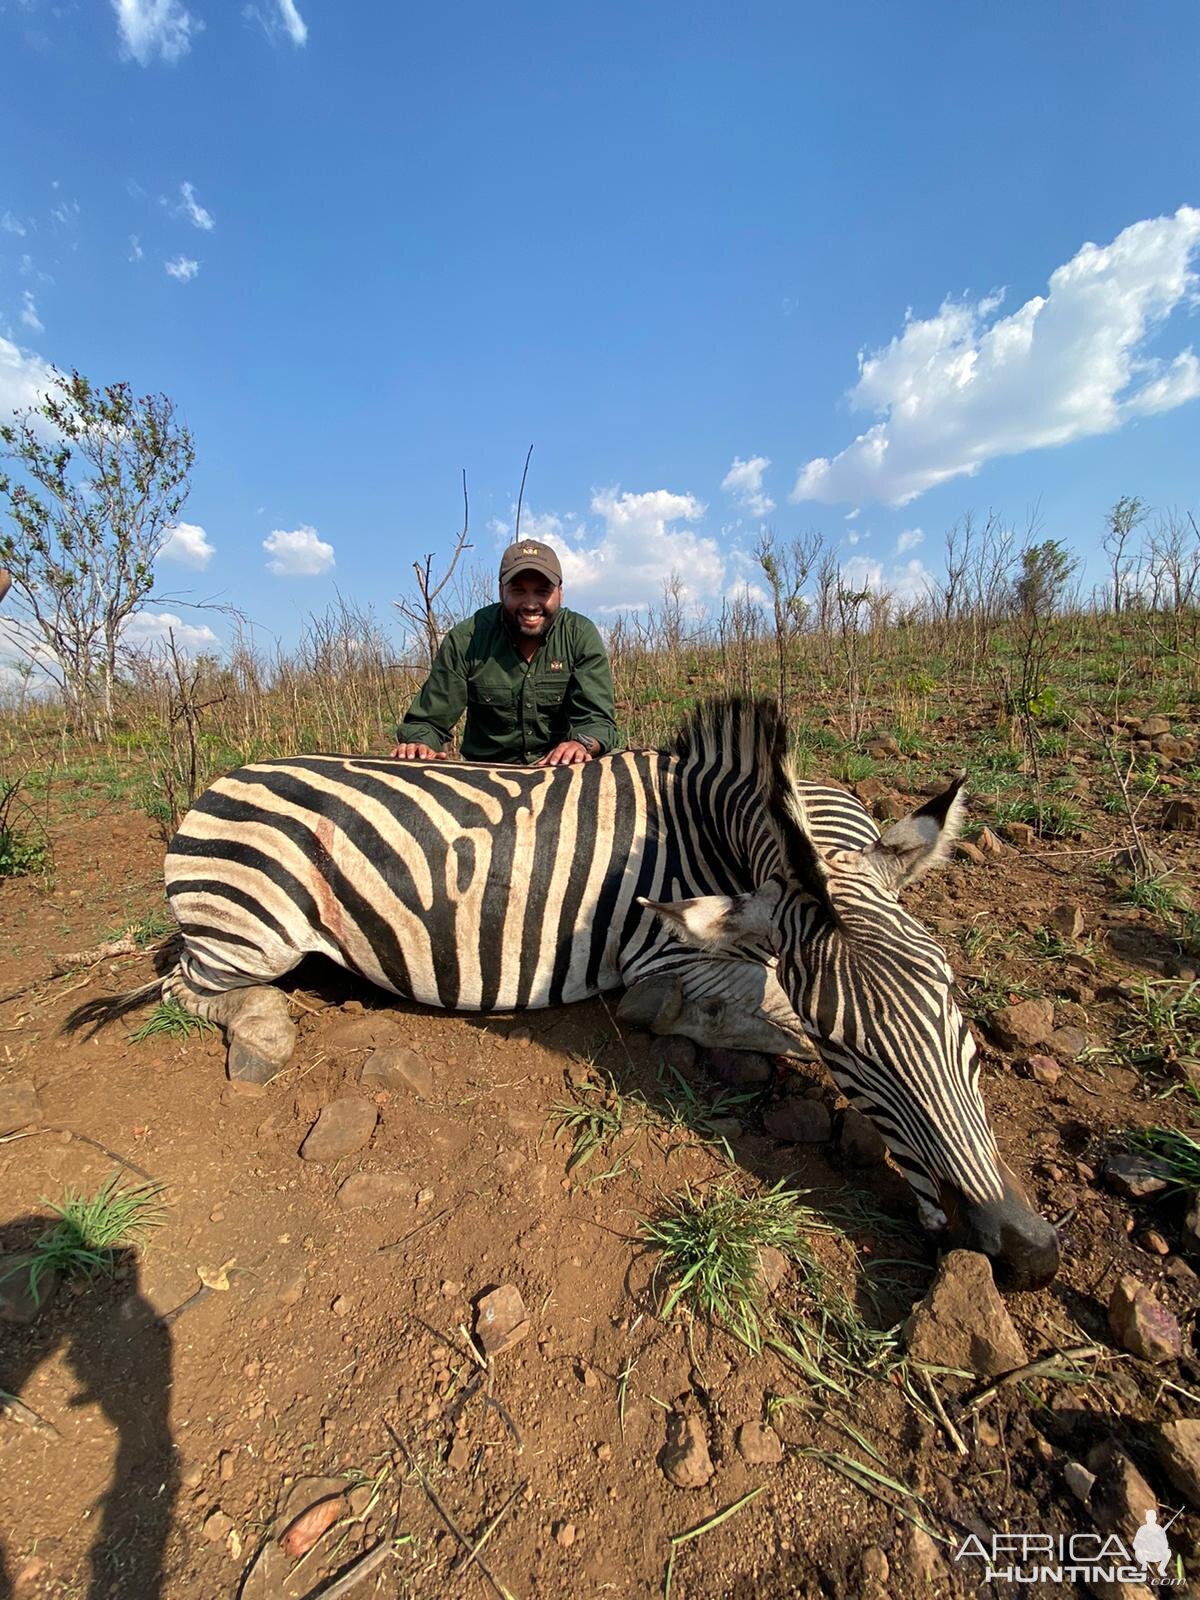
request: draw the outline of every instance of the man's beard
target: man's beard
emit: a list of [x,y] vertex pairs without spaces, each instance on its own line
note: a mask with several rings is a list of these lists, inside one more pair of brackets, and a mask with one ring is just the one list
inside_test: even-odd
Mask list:
[[535,628],[522,626],[520,614],[502,607],[502,613],[507,630],[514,638],[542,638],[553,620],[544,610],[538,613],[536,620],[539,625]]

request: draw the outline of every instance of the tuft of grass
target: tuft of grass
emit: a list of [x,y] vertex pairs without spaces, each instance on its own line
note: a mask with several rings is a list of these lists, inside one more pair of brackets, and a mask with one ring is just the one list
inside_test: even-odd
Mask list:
[[1055,799],[1030,800],[1017,799],[1003,802],[997,807],[996,816],[997,823],[1021,822],[1032,826],[1039,836],[1049,838],[1070,838],[1078,836],[1082,831],[1082,816],[1078,807],[1065,800]]
[[610,1074],[606,1083],[584,1083],[578,1088],[574,1102],[553,1104],[550,1109],[555,1135],[566,1131],[573,1135],[573,1149],[566,1168],[567,1174],[581,1168],[597,1154],[608,1149],[614,1141],[630,1130],[631,1105],[621,1094]]
[[18,806],[29,815],[33,815],[26,802],[18,798],[22,779],[6,782],[0,781],[0,878],[20,876],[43,872],[48,862],[49,846],[43,829],[40,836],[31,828],[17,821]]
[[1134,1131],[1129,1135],[1128,1142],[1135,1150],[1148,1153],[1154,1157],[1155,1169],[1173,1188],[1191,1193],[1200,1191],[1200,1141],[1181,1131],[1163,1127],[1152,1127]]
[[184,1040],[195,1034],[202,1034],[216,1031],[215,1025],[206,1019],[196,1016],[189,1012],[176,1000],[168,999],[160,1003],[145,1022],[130,1034],[130,1042],[143,1042],[147,1039],[162,1035],[172,1038]]
[[93,1278],[99,1273],[111,1274],[119,1249],[141,1246],[146,1234],[163,1222],[162,1185],[154,1182],[122,1187],[119,1175],[115,1174],[92,1196],[69,1190],[59,1204],[43,1200],[59,1218],[55,1225],[35,1243],[28,1265],[30,1293],[36,1305],[40,1301],[40,1285],[49,1274]]
[[1181,909],[1180,888],[1171,873],[1161,873],[1138,878],[1118,892],[1117,897],[1119,902],[1148,910],[1165,919]]
[[1134,1015],[1117,1035],[1123,1053],[1130,1062],[1137,1065],[1159,1066],[1200,1060],[1200,980],[1194,980],[1176,994],[1177,985],[1169,980],[1145,980],[1134,1001]]
[[139,948],[143,948],[176,932],[178,926],[175,919],[166,909],[152,911],[140,919],[124,923],[113,929],[105,937],[105,942],[131,937]]
[[748,1195],[727,1183],[713,1185],[702,1196],[689,1187],[667,1200],[660,1216],[642,1222],[639,1235],[660,1250],[659,1269],[674,1283],[660,1314],[666,1319],[681,1304],[715,1325],[723,1326],[756,1354],[762,1349],[765,1299],[761,1282],[760,1251],[771,1246],[794,1259],[802,1245],[801,1228],[807,1214],[794,1192],[784,1188],[782,1181],[764,1193]]
[[847,751],[839,756],[832,766],[832,774],[837,780],[850,784],[858,783],[877,774],[880,767],[875,759],[867,755]]

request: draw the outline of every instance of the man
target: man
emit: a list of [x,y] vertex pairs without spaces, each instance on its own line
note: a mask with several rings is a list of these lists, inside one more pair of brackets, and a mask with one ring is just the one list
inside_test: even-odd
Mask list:
[[467,761],[553,766],[585,762],[615,747],[614,696],[609,660],[597,630],[590,620],[562,606],[562,569],[553,548],[530,538],[511,545],[500,558],[500,602],[483,608],[451,630],[442,643],[428,677],[399,727],[391,757],[404,760],[445,759],[444,746],[460,716],[467,712],[460,750]]

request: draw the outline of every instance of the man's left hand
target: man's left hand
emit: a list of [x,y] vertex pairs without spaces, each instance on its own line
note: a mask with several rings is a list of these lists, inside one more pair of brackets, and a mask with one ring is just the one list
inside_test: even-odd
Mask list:
[[541,767],[585,763],[591,761],[592,757],[581,742],[570,740],[557,745],[535,765]]

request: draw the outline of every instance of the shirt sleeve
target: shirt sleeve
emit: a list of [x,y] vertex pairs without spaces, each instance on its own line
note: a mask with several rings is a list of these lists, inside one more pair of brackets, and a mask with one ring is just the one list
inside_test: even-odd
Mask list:
[[566,699],[569,733],[572,738],[589,737],[598,741],[601,754],[613,750],[619,742],[615,719],[615,698],[609,659],[599,632],[588,619],[580,617],[577,621],[579,637]]
[[462,641],[457,636],[457,630],[451,630],[440,646],[426,681],[412,702],[397,730],[397,743],[422,743],[439,752],[450,739],[454,728],[467,705],[467,674]]

